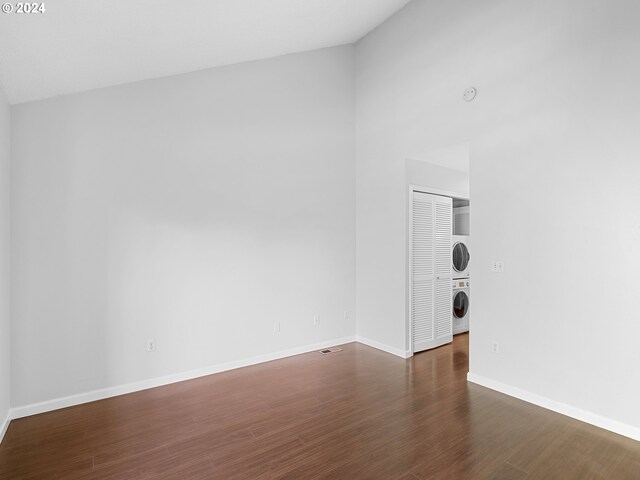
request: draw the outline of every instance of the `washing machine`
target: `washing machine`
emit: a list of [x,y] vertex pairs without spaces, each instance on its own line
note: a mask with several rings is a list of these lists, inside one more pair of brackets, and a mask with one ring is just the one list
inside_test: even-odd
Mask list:
[[466,279],[457,279],[453,281],[452,296],[453,294],[452,324],[453,335],[469,331],[469,301],[470,281],[467,277]]
[[469,236],[456,235],[452,235],[452,278],[456,279],[461,278],[469,278],[469,265],[470,261],[469,244]]

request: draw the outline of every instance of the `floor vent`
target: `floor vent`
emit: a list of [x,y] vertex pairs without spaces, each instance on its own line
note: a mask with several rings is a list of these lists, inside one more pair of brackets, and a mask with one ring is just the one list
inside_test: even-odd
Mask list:
[[324,355],[328,355],[329,354],[339,352],[343,350],[341,348],[333,347],[331,348],[329,348],[321,350],[318,352]]

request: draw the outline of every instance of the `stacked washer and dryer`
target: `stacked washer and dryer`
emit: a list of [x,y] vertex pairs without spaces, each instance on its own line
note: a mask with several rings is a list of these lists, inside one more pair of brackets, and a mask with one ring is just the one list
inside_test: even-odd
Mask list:
[[453,305],[452,314],[452,330],[454,335],[469,331],[469,312],[470,278],[469,265],[470,261],[469,244],[469,206],[453,207],[452,262],[453,281],[452,284]]

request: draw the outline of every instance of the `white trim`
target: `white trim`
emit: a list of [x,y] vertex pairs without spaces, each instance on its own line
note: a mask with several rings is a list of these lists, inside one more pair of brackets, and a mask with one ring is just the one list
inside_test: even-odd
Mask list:
[[169,375],[127,384],[92,391],[46,401],[10,409],[9,418],[15,419],[81,404],[139,391],[209,375],[279,359],[342,344],[354,342],[356,336],[350,336],[328,340],[309,345],[289,349],[211,366],[186,372]]
[[417,187],[410,184],[408,195],[408,229],[407,233],[408,245],[406,269],[406,273],[408,277],[405,290],[406,297],[405,304],[405,330],[408,331],[408,346],[409,356],[413,356],[414,352],[413,337],[413,305],[412,300],[413,278],[413,215],[414,193]]
[[408,358],[412,355],[411,352],[400,349],[393,347],[387,345],[374,340],[369,339],[358,335],[355,340],[358,342],[377,349],[386,352],[404,359]]
[[417,192],[436,195],[467,200],[471,199],[468,193],[457,192],[445,190],[440,189],[422,185],[409,184],[410,192]]
[[599,427],[635,440],[640,441],[640,428],[625,424],[567,404],[553,400],[489,378],[469,372],[466,377],[468,381],[519,399],[592,425]]
[[12,418],[11,415],[11,410],[9,410],[6,417],[3,422],[0,426],[0,444],[1,444],[9,425]]

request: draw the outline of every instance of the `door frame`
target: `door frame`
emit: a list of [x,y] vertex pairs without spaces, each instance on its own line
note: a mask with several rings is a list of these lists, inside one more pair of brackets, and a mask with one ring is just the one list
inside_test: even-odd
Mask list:
[[408,249],[405,261],[406,281],[405,318],[405,330],[409,336],[405,338],[407,357],[414,356],[413,346],[412,297],[411,293],[413,288],[412,261],[413,241],[412,237],[413,227],[413,193],[416,192],[453,198],[470,200],[470,196],[466,193],[444,190],[426,186],[414,184],[409,184],[407,192],[408,218],[406,235],[407,239],[406,243]]

